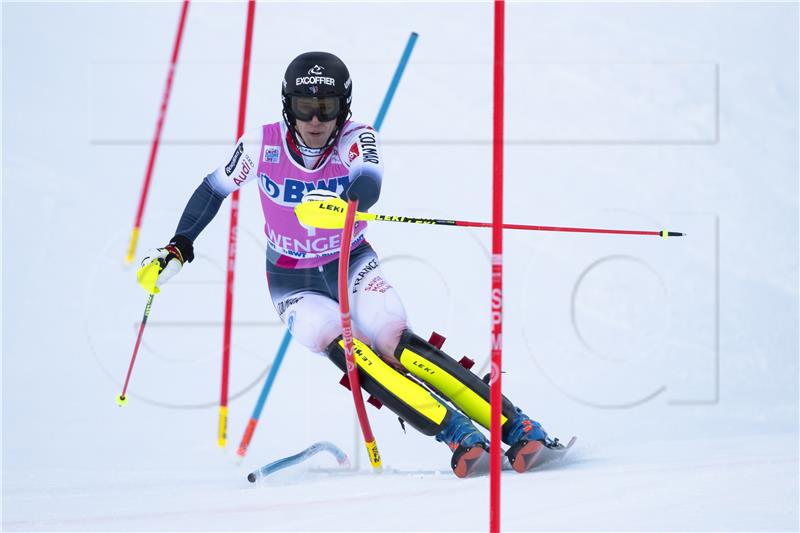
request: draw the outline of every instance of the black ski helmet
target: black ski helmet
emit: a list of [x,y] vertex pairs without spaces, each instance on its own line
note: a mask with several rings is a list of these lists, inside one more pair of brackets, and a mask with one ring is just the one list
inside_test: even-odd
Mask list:
[[[325,146],[329,146],[333,143],[341,128],[350,115],[350,109],[352,94],[352,82],[346,65],[335,55],[325,52],[307,52],[296,57],[287,67],[284,77],[282,87],[283,118],[295,142],[298,142],[295,126],[298,118],[305,120],[296,114],[292,107],[292,99],[296,97],[310,97],[316,99],[335,97],[336,108],[331,110],[335,112],[336,126]],[[319,119],[323,121],[323,117],[318,115]]]

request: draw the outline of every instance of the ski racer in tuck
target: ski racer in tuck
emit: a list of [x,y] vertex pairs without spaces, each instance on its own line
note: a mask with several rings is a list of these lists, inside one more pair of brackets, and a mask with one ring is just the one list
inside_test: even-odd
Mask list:
[[[174,236],[165,247],[152,251],[142,260],[142,268],[159,268],[156,286],[163,285],[194,257],[193,242],[216,214],[223,200],[232,192],[254,181],[258,184],[268,240],[266,267],[269,291],[276,310],[294,338],[312,352],[324,354],[346,373],[338,300],[337,274],[341,231],[301,226],[293,211],[300,202],[324,200],[334,196],[359,199],[359,210],[366,211],[378,201],[383,175],[383,160],[376,130],[365,124],[350,120],[352,82],[345,64],[331,53],[308,52],[292,60],[286,71],[282,86],[283,120],[260,127],[260,145],[250,148],[240,139],[230,160],[205,177],[187,203]],[[349,284],[356,356],[362,388],[419,431],[447,444],[453,452],[451,466],[458,477],[466,477],[488,462],[489,441],[472,423],[490,427],[490,386],[437,347],[410,331],[401,298],[382,272],[376,252],[365,239],[366,222],[356,222],[350,249]],[[523,473],[542,446],[553,444],[542,427],[504,397],[502,407],[502,434],[512,468]]]

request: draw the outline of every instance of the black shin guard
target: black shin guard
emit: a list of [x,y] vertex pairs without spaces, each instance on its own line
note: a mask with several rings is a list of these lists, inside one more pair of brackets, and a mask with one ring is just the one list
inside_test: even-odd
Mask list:
[[[392,411],[423,434],[431,436],[436,435],[449,421],[452,415],[447,408],[433,397],[425,388],[398,372],[384,361],[367,346],[354,338],[354,358],[358,367],[361,387],[377,399]],[[326,352],[329,359],[343,372],[347,372],[343,341],[341,335],[327,347]]]
[[[411,374],[428,384],[443,395],[471,418],[488,429],[490,425],[490,387],[477,376],[465,368],[445,353],[407,329],[402,335],[395,356]],[[501,422],[504,430],[508,427],[505,421],[512,420],[516,414],[515,407],[507,398],[503,397]]]

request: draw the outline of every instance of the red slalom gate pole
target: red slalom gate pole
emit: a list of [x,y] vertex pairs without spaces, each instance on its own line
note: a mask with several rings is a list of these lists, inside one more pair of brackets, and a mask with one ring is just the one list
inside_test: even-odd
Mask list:
[[160,108],[155,131],[137,211],[126,257],[126,263],[130,264],[133,260],[135,255],[142,219],[160,140],[163,125],[165,118],[175,71],[190,1],[184,0],[182,8],[172,54],[170,66]]
[[[227,434],[228,395],[233,300],[234,278],[238,221],[239,189],[232,193],[226,283],[226,294],[223,341],[222,376],[218,431],[218,445],[222,447],[226,446]],[[236,139],[241,138],[244,133],[252,41],[255,10],[255,0],[248,0],[248,4],[244,52],[241,82],[239,110]]]
[[351,320],[350,316],[348,290],[349,258],[353,231],[358,204],[358,200],[349,200],[342,234],[338,274],[338,289],[342,329],[347,372],[349,382],[354,401],[355,407],[370,461],[374,471],[380,471],[382,467],[380,454],[367,415],[361,390],[357,366],[354,359],[354,351]]
[[[502,359],[502,312],[503,302],[502,281],[503,223],[503,189],[504,99],[504,0],[494,0],[494,38],[493,105],[494,109],[493,124],[493,206],[492,229],[492,281],[491,304],[492,325],[491,338],[492,342],[490,384],[490,400],[491,406],[490,439],[494,444],[502,442],[501,419],[502,389],[501,385]],[[501,446],[495,445],[490,450],[490,533],[500,533],[501,506],[500,496],[501,480]]]

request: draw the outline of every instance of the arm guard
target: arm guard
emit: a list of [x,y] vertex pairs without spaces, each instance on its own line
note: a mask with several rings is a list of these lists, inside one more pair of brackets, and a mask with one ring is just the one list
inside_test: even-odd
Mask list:
[[383,172],[382,157],[376,131],[364,125],[357,125],[351,129],[346,130],[342,136],[339,146],[339,152],[343,162],[349,169],[349,180],[350,184],[344,194],[345,199],[359,199],[359,210],[366,211],[376,203],[380,194]]

